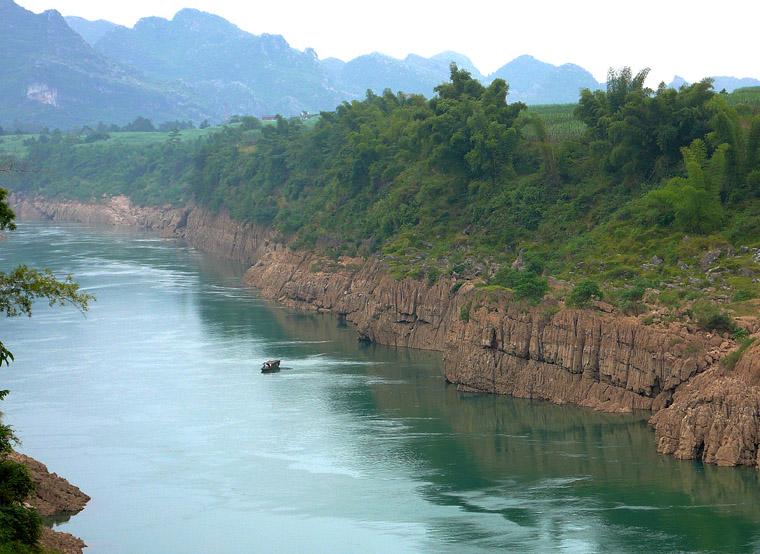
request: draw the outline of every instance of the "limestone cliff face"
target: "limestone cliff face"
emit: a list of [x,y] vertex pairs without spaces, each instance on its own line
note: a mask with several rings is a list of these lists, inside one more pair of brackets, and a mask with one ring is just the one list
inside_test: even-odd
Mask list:
[[260,289],[262,295],[296,308],[336,312],[355,324],[360,338],[383,344],[443,351],[445,377],[464,391],[502,394],[575,404],[609,412],[641,409],[658,411],[652,420],[660,452],[727,465],[757,465],[760,426],[760,347],[747,351],[733,373],[726,374],[719,362],[737,344],[721,336],[692,332],[675,324],[667,329],[643,325],[639,320],[595,312],[563,309],[553,300],[535,307],[510,301],[507,295],[465,284],[454,292],[453,281],[443,277],[433,287],[409,278],[399,281],[389,275],[380,261],[344,258],[336,262],[293,251],[274,240],[271,229],[242,224],[197,208],[137,208],[124,198],[114,198],[96,205],[13,198],[12,206],[20,216],[144,226],[168,236],[181,236],[198,249],[251,264],[243,282]]
[[667,405],[677,388],[706,367],[705,359],[685,352],[701,352],[703,337],[689,334],[683,329],[675,330],[646,327],[634,318],[615,318],[577,310],[562,310],[552,315],[551,306],[529,308],[502,300],[485,304],[470,313],[469,321],[451,318],[444,353],[445,371],[448,379],[466,390],[507,394],[518,397],[546,399],[558,403],[571,403],[606,411],[629,411],[633,409],[659,409]]
[[201,250],[213,253],[221,257],[237,260],[249,264],[260,258],[267,249],[273,234],[269,229],[259,226],[242,224],[229,218],[226,214],[213,214],[190,205],[183,208],[168,206],[136,206],[125,196],[112,197],[96,203],[87,203],[65,200],[53,200],[37,197],[31,198],[16,194],[10,194],[9,203],[19,219],[41,219],[119,225],[137,226],[153,230],[166,237],[183,237],[191,245]]
[[[262,290],[262,294],[294,307],[334,311],[356,324],[360,337],[384,344],[442,350],[446,378],[464,391],[495,393],[582,405],[605,411],[629,411],[633,409],[659,409],[667,405],[678,387],[706,368],[704,336],[689,334],[685,329],[663,330],[644,326],[634,318],[601,317],[585,311],[562,310],[552,315],[552,302],[532,308],[523,303],[512,303],[501,293],[483,293],[471,285],[464,285],[453,295],[451,280],[443,279],[431,287],[409,278],[399,281],[390,276],[373,259],[360,266],[361,260],[344,259],[327,269],[309,256],[282,249],[269,252],[246,273],[243,281]],[[471,306],[466,321],[461,315],[464,304]]]
[[707,462],[725,466],[750,465],[760,469],[760,352],[760,344],[756,343],[745,352],[732,372],[719,365],[699,375],[675,395],[671,405],[655,414],[650,422],[655,427],[658,452],[684,459],[700,458]]
[[138,226],[156,230],[167,236],[182,236],[187,216],[187,210],[170,207],[135,207],[126,196],[119,196],[106,199],[99,203],[87,203],[65,200],[50,200],[42,198],[28,198],[13,192],[9,198],[9,204],[19,219],[45,219],[59,221],[69,221],[118,225]]
[[245,283],[260,289],[263,296],[274,298],[291,307],[335,312],[356,324],[360,338],[383,344],[443,351],[447,318],[449,314],[451,282],[445,279],[430,288],[410,278],[399,281],[387,274],[375,259],[368,260],[344,258],[338,263],[325,262],[278,245],[265,254],[244,276]]

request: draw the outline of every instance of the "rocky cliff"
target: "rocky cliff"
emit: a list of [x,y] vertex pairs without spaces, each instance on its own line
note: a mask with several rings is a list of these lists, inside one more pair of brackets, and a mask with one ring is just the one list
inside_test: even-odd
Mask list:
[[[34,459],[14,451],[9,454],[10,459],[27,467],[31,478],[35,485],[35,490],[29,499],[29,503],[36,508],[42,517],[61,516],[70,516],[82,510],[90,498],[79,489],[54,473],[50,473],[45,465]],[[86,545],[82,540],[68,533],[56,531],[48,527],[44,527],[40,543],[43,548],[57,550],[66,554],[81,554]]]
[[[383,344],[442,350],[446,378],[464,391],[496,393],[582,405],[605,411],[629,411],[635,409],[659,409],[668,405],[677,389],[721,355],[720,346],[712,349],[712,359],[707,352],[710,336],[689,333],[686,328],[661,329],[645,326],[635,318],[622,318],[585,311],[561,309],[556,301],[547,301],[536,307],[510,301],[510,294],[465,284],[452,293],[453,281],[443,278],[431,287],[410,278],[399,281],[387,274],[376,260],[345,259],[328,263],[282,248],[268,252],[248,270],[243,281],[262,290],[262,294],[293,307],[332,311],[356,324],[360,337]],[[731,344],[721,339],[725,351]]]
[[469,282],[458,288],[446,277],[431,286],[412,279],[397,280],[388,274],[380,260],[343,258],[334,262],[291,250],[274,240],[270,229],[236,223],[224,215],[212,215],[198,208],[137,208],[121,197],[95,206],[11,199],[20,216],[140,225],[171,236],[182,236],[199,249],[252,264],[243,281],[261,290],[261,294],[292,307],[335,312],[355,324],[360,338],[383,344],[443,351],[445,378],[465,391],[495,393],[581,405],[605,411],[657,410],[653,419],[659,452],[726,465],[758,465],[760,353],[757,347],[746,352],[733,372],[726,371],[719,361],[738,346],[730,337],[703,333],[675,324],[668,328],[644,325],[640,320],[600,312],[564,309],[560,303],[548,299],[537,307],[511,301],[509,293],[477,287]]
[[194,247],[225,258],[237,260],[249,264],[259,259],[269,247],[273,233],[269,229],[259,226],[243,224],[232,220],[225,214],[214,215],[190,205],[182,208],[171,206],[135,206],[126,196],[116,196],[97,203],[86,203],[68,200],[53,200],[42,198],[29,198],[13,192],[9,197],[9,203],[19,219],[36,219],[117,225],[137,226],[152,230],[165,237],[181,237]]
[[758,448],[760,441],[760,345],[756,342],[745,352],[731,372],[719,363],[697,376],[675,394],[672,404],[654,415],[650,422],[656,429],[657,451],[684,459],[696,458],[723,466],[748,465],[760,468],[760,454]]

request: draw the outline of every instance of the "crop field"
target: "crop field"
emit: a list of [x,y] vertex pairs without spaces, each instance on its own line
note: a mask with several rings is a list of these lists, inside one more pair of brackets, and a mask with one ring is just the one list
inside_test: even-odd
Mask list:
[[539,105],[529,106],[528,111],[540,115],[546,124],[549,135],[553,140],[574,139],[580,139],[586,129],[586,125],[575,117],[573,112],[577,104],[553,104],[551,105]]
[[24,158],[28,152],[28,146],[23,142],[27,139],[37,137],[37,135],[5,135],[0,137],[0,156],[5,157],[9,157]]
[[725,96],[726,101],[729,105],[733,106],[742,105],[740,104],[758,107],[760,106],[760,87],[746,87],[737,89]]

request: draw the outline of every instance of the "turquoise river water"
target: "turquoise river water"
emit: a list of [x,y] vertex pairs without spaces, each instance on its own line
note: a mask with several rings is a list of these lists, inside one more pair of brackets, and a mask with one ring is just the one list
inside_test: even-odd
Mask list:
[[[59,277],[69,274],[98,298],[85,318],[74,309],[36,305],[33,318],[2,319],[2,341],[15,353],[17,361],[0,373],[1,387],[12,391],[3,405],[5,422],[12,424],[23,441],[21,448],[93,497],[81,514],[59,520],[56,528],[84,538],[90,554],[279,552],[283,553],[652,552],[760,552],[760,484],[757,470],[720,468],[658,456],[646,414],[618,415],[497,396],[463,394],[444,382],[440,354],[361,343],[350,326],[331,316],[293,311],[261,299],[239,282],[243,269],[193,250],[179,241],[161,239],[143,231],[73,224],[24,223],[0,243],[0,271],[20,263],[50,267]],[[278,373],[260,374],[262,360],[282,358],[284,369]]]

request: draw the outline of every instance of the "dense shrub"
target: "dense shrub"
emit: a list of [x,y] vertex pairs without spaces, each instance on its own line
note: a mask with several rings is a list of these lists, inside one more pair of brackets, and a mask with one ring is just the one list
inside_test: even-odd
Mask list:
[[513,290],[515,299],[527,299],[536,305],[545,295],[549,289],[548,281],[532,271],[521,271],[504,267],[497,272],[488,284],[509,288]]
[[460,311],[460,319],[464,321],[469,321],[470,317],[470,313],[472,306],[472,300],[470,300],[464,305],[463,305]]
[[590,304],[593,299],[601,300],[603,298],[603,294],[595,280],[587,279],[578,283],[574,288],[567,300],[568,305],[581,308],[586,307]]
[[692,307],[692,311],[697,324],[702,329],[706,331],[731,332],[735,331],[736,325],[731,315],[721,310],[711,302],[705,301],[695,303]]

